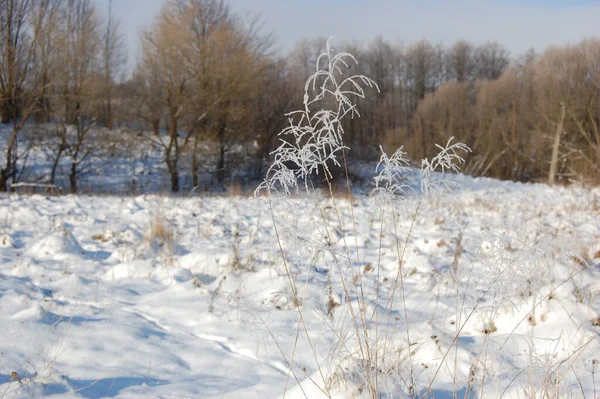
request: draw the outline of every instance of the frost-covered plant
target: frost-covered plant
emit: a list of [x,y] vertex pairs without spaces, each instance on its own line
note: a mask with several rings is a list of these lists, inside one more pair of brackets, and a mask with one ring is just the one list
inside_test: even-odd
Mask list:
[[[445,146],[436,145],[441,151],[430,160],[423,159],[421,165],[421,190],[423,197],[419,200],[411,218],[409,231],[402,245],[398,237],[398,227],[399,221],[396,216],[396,211],[392,203],[391,213],[398,263],[398,267],[389,297],[387,301],[389,309],[392,309],[397,289],[399,288],[401,297],[405,325],[409,326],[408,312],[405,293],[403,264],[405,260],[406,250],[410,236],[418,215],[423,198],[429,197],[433,190],[440,186],[450,188],[450,183],[438,177],[437,180],[433,178],[435,172],[443,174],[448,171],[460,172],[459,165],[465,162],[459,152],[470,152],[469,147],[462,143],[452,143],[453,137],[451,137]],[[402,183],[402,175],[407,172],[409,162],[401,146],[390,158],[383,150],[377,169],[381,168],[380,173],[374,178],[376,189],[372,192],[380,195],[389,202],[399,194],[404,194],[409,186]],[[414,395],[415,386],[412,356],[409,349],[408,354],[409,379],[406,390]],[[384,340],[387,344],[389,329],[392,323],[391,313],[388,313]],[[405,338],[408,346],[412,341],[408,328],[405,329]],[[384,213],[382,208],[382,219]],[[390,349],[385,348],[384,352]]]
[[421,161],[421,191],[426,196],[430,194],[432,190],[441,187],[450,188],[450,183],[442,179],[435,179],[433,173],[438,172],[444,173],[448,171],[459,173],[460,171],[459,165],[463,164],[465,160],[460,154],[460,152],[470,153],[470,148],[463,143],[457,143],[451,144],[455,137],[451,137],[445,147],[436,143],[436,147],[440,150],[438,154],[429,161],[427,158]]
[[312,175],[317,175],[322,171],[327,179],[332,177],[329,165],[340,166],[339,153],[346,149],[343,139],[344,131],[342,121],[347,116],[360,117],[355,100],[365,98],[365,88],[380,89],[373,80],[363,75],[344,76],[344,72],[353,64],[357,64],[356,58],[348,52],[334,53],[330,38],[326,45],[326,51],[318,57],[316,64],[316,72],[308,78],[304,88],[303,109],[286,114],[289,125],[279,133],[280,145],[272,154],[274,159],[262,184],[257,188],[256,194],[263,190],[275,192],[281,189],[287,194],[298,187],[298,181],[303,181],[305,190],[310,191],[309,182]]
[[[383,150],[377,167],[372,194],[383,198],[378,226],[370,232],[379,242],[377,259],[365,259],[368,255],[359,252],[359,235],[351,205],[352,226],[345,226],[334,194],[323,204],[315,194],[315,216],[320,227],[309,237],[302,237],[302,223],[315,218],[299,219],[296,214],[287,229],[270,207],[276,239],[290,287],[288,304],[297,311],[295,340],[291,348],[281,348],[275,336],[271,334],[288,368],[285,390],[292,375],[306,398],[310,396],[302,390],[302,385],[313,384],[329,399],[333,385],[356,386],[365,397],[434,397],[433,384],[446,385],[450,374],[454,397],[459,394],[463,381],[467,384],[466,398],[477,390],[474,385],[479,383],[481,394],[497,379],[489,383],[492,360],[516,334],[519,326],[535,320],[535,314],[561,285],[552,286],[551,262],[553,251],[534,240],[532,245],[518,244],[512,239],[489,243],[474,260],[486,273],[487,286],[473,288],[476,296],[467,291],[469,284],[479,284],[479,271],[472,269],[458,274],[458,261],[462,252],[462,240],[457,244],[452,271],[456,288],[456,316],[450,321],[454,335],[443,339],[436,334],[423,338],[423,331],[408,331],[419,321],[411,320],[404,282],[417,269],[408,263],[413,227],[418,224],[419,211],[439,189],[449,189],[459,184],[442,178],[445,172],[458,173],[470,148],[451,137],[445,145],[436,145],[440,152],[432,158],[421,160],[419,189],[421,195],[407,220],[401,220],[394,201],[413,189],[405,182],[405,175],[411,173],[407,156],[402,147],[389,156]],[[280,145],[272,154],[274,159],[265,179],[256,190],[257,195],[263,190],[270,194],[280,192],[286,194],[303,189],[314,194],[311,178],[322,173],[330,184],[332,177],[331,165],[346,166],[343,120],[347,117],[359,117],[356,101],[365,98],[366,88],[377,88],[376,82],[362,75],[343,76],[356,59],[349,53],[335,54],[329,41],[325,52],[317,59],[316,70],[304,87],[303,109],[287,114],[288,126],[279,133]],[[533,304],[531,309],[498,344],[492,336],[508,328],[497,321],[498,309],[517,294]],[[323,284],[325,302],[311,308],[307,290],[309,280],[316,281],[313,270],[325,270],[327,282]],[[476,323],[485,337],[480,354],[474,359],[469,358],[471,350],[457,349],[465,343],[461,339]],[[327,325],[318,331],[333,337],[330,352],[315,345],[315,335],[306,325],[316,320]],[[304,338],[320,375],[308,376],[306,357],[300,365],[296,358]],[[555,364],[546,372],[540,372],[542,379],[538,386],[554,390],[557,369]],[[468,358],[473,366],[464,372],[457,363],[461,357]],[[556,364],[561,367],[575,353],[577,349],[568,353]],[[391,241],[396,251],[384,251],[383,240]],[[431,330],[445,332],[449,327],[441,323]],[[368,272],[377,276],[371,281],[363,278]],[[295,287],[301,279],[305,281],[304,290]],[[429,354],[428,366],[418,362]],[[342,292],[333,292],[338,281]],[[465,293],[461,294],[458,288],[465,285]],[[393,301],[398,295],[401,307]],[[446,319],[437,315],[435,322]],[[356,253],[348,248],[355,245]],[[579,273],[575,271],[566,281]]]
[[495,281],[494,290],[499,301],[504,304],[517,297],[536,297],[542,287],[551,284],[553,276],[552,271],[554,261],[553,256],[557,250],[556,245],[553,241],[528,239],[528,231],[515,226],[513,235],[497,235],[492,239],[483,243],[478,259],[481,264],[481,268],[487,271],[491,279]]
[[[442,175],[449,171],[456,173],[460,173],[460,165],[464,163],[465,159],[461,156],[461,152],[467,153],[471,151],[470,148],[463,143],[452,143],[455,137],[451,137],[444,147],[436,143],[436,147],[441,151],[430,160],[426,158],[421,161],[421,170],[420,174],[421,178],[420,187],[423,195],[428,196],[437,188],[442,187],[450,189],[452,184],[457,185],[457,183],[453,183],[443,179],[441,177],[435,178],[436,171]],[[372,195],[378,195],[390,199],[398,195],[404,195],[410,189],[409,185],[403,183],[403,176],[409,172],[409,167],[410,163],[406,153],[401,146],[390,157],[384,152],[382,145],[380,147],[382,154],[376,168],[377,174],[374,178],[375,188],[372,192]]]
[[[297,263],[310,254],[310,248],[303,247],[304,254],[290,255],[282,243],[285,238],[285,229],[280,229],[271,208],[275,234],[298,314],[298,333],[290,358],[285,359],[287,364],[293,364],[298,338],[302,329],[316,361],[322,384],[310,379],[326,396],[330,397],[327,380],[337,373],[332,371],[344,364],[348,366],[348,373],[371,398],[380,397],[380,378],[387,380],[392,368],[385,362],[396,348],[407,348],[402,352],[403,364],[408,366],[410,377],[401,382],[402,390],[414,394],[416,389],[412,367],[411,348],[412,343],[407,329],[405,342],[393,343],[387,327],[395,328],[397,318],[391,319],[396,286],[401,288],[404,313],[406,309],[402,279],[402,264],[407,241],[402,247],[398,239],[398,221],[392,205],[393,235],[397,250],[398,274],[385,304],[378,289],[364,285],[358,266],[362,265],[358,249],[357,231],[353,213],[351,229],[345,229],[334,194],[330,191],[334,217],[329,219],[319,205],[322,227],[322,237],[313,237],[304,241],[323,241],[322,248],[343,287],[342,301],[337,312],[342,312],[342,327],[331,326],[340,342],[336,343],[337,365],[322,368],[306,324],[303,308],[305,303],[304,298],[299,298],[295,280],[288,258]],[[301,185],[307,193],[315,192],[311,179],[321,172],[329,184],[333,176],[330,166],[346,166],[343,119],[360,117],[356,101],[365,98],[365,90],[369,88],[378,89],[377,83],[363,75],[345,76],[351,64],[357,64],[357,60],[350,54],[344,52],[335,54],[329,40],[325,52],[318,57],[314,74],[309,77],[304,88],[303,109],[286,114],[288,126],[279,133],[280,146],[272,152],[273,161],[264,180],[255,191],[255,196],[265,190],[269,195],[280,192],[287,194],[300,190]],[[389,203],[406,192],[409,187],[403,183],[404,176],[408,171],[409,161],[402,147],[389,156],[381,148],[382,153],[374,180],[375,188],[372,193],[382,197]],[[440,153],[430,160],[422,160],[421,189],[425,197],[436,187],[450,185],[439,178],[433,179],[433,172],[459,171],[459,165],[465,161],[459,153],[470,151],[466,145],[449,140],[445,147],[439,146]],[[389,310],[385,336],[379,336],[377,324],[380,306]],[[336,234],[343,249],[335,250],[332,238]],[[353,231],[354,241],[346,238],[345,231]],[[289,372],[298,382],[298,377],[290,366]],[[354,255],[350,248],[353,243],[357,247]],[[413,225],[418,212],[418,206],[412,218]],[[383,230],[384,205],[382,209],[382,238]],[[376,310],[368,310],[372,301]],[[329,314],[326,320],[335,320]],[[379,274],[379,263],[375,268]],[[406,327],[409,321],[404,317]],[[396,374],[403,366],[391,374]]]
[[403,147],[398,148],[391,157],[386,154],[381,145],[380,147],[382,154],[376,168],[379,172],[374,178],[375,188],[372,192],[372,195],[379,195],[387,199],[391,199],[395,195],[405,194],[409,186],[402,183],[402,178],[409,170],[409,161],[407,157],[407,153],[403,151]]

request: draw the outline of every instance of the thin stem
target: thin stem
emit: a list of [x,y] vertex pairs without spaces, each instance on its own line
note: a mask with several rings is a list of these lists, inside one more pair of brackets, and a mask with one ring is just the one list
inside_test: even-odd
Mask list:
[[389,305],[388,318],[386,327],[384,347],[384,354],[388,339],[389,327],[391,323],[391,315],[393,311],[393,305],[398,282],[400,282],[402,301],[407,342],[407,346],[409,359],[410,378],[411,386],[409,387],[413,392],[414,396],[414,374],[413,367],[408,319],[402,267],[408,243],[413,231],[423,198],[421,197],[414,212],[408,233],[404,241],[404,245],[401,252],[400,249],[400,243],[398,239],[397,221],[395,207],[391,205],[392,212],[398,262],[398,268],[396,276],[390,296]]
[[[274,214],[270,193],[269,194],[269,207],[275,233],[277,240],[278,246],[284,265],[292,293],[295,307],[296,307],[300,318],[300,322],[298,329],[302,326],[304,330],[318,369],[326,389],[327,389],[327,384],[319,363],[314,346],[310,337],[301,309],[301,304],[297,295],[297,290],[293,281],[290,269],[283,249]],[[294,364],[294,358],[298,340],[296,338],[294,345],[291,359],[290,360],[290,364]],[[331,398],[330,393],[328,392],[324,392],[328,398]],[[286,381],[286,388],[287,386],[287,379]],[[289,380],[289,374],[287,378]]]

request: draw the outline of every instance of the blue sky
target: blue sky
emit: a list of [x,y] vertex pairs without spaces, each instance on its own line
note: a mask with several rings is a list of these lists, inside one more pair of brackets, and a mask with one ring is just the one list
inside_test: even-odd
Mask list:
[[[600,36],[600,0],[454,0],[450,1],[434,0],[228,0],[232,10],[242,14],[261,15],[265,30],[273,31],[277,38],[277,47],[283,52],[288,52],[302,38],[318,36],[335,36],[340,42],[356,40],[365,43],[380,35],[392,42],[410,43],[423,38],[448,44],[462,38],[477,43],[494,40],[502,44],[513,54],[519,54],[532,47],[540,51],[552,44],[574,43],[585,37]],[[151,23],[155,14],[160,10],[162,0],[113,0],[113,10],[121,20],[128,42],[130,65],[135,61],[138,47],[139,32]],[[108,0],[95,0],[101,9],[107,9]]]

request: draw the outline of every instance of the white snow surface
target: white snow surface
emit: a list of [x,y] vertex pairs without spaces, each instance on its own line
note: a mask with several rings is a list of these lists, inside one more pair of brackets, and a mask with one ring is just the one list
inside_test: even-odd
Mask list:
[[[435,398],[457,397],[527,397],[527,389],[559,389],[559,397],[594,397],[596,359],[600,357],[600,264],[600,189],[552,187],[456,177],[463,189],[437,195],[431,200],[408,199],[395,201],[393,210],[371,198],[356,195],[353,199],[301,196],[271,202],[278,231],[274,229],[269,202],[264,198],[142,196],[138,197],[0,195],[0,398],[279,398],[325,397],[346,398],[367,397],[357,366],[361,361],[353,342],[349,306],[358,307],[356,298],[344,298],[343,283],[362,287],[368,314],[373,315],[368,326],[379,354],[381,398],[406,398],[412,368],[413,392],[427,397],[430,385]],[[404,301],[398,287],[390,310],[388,299],[398,272],[398,255],[407,243],[403,259]],[[289,278],[297,285],[305,330],[291,294]],[[288,372],[288,363],[293,356],[293,375]],[[285,252],[289,276],[280,251]],[[10,375],[17,372],[20,382]]]

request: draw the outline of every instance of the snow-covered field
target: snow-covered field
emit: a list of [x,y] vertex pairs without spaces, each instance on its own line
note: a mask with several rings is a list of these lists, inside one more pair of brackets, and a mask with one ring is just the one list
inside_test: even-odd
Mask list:
[[[273,212],[290,274],[283,263],[267,200],[261,199],[214,197],[177,198],[157,196],[121,197],[91,196],[0,196],[0,398],[74,397],[93,398],[277,398],[287,390],[287,397],[326,397],[317,387],[337,398],[365,397],[366,391],[361,384],[361,356],[356,350],[350,306],[358,307],[356,298],[345,301],[343,284],[351,284],[350,292],[361,292],[371,343],[378,353],[377,372],[382,398],[404,398],[412,385],[414,394],[427,396],[430,384],[436,398],[472,396],[483,397],[530,397],[550,391],[556,397],[592,397],[600,395],[600,381],[594,381],[600,355],[600,203],[600,189],[550,187],[460,178],[463,188],[422,202],[409,235],[418,199],[399,201],[393,212],[369,197],[327,199],[306,197],[273,202]],[[388,299],[398,272],[398,253],[407,241],[403,264],[404,296],[398,287],[391,308]],[[299,302],[291,298],[290,277],[298,289]],[[294,374],[287,372],[292,358]]]

